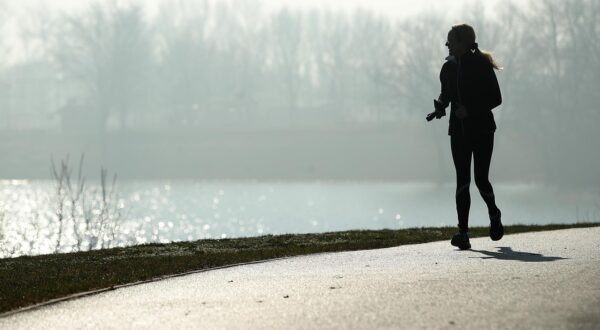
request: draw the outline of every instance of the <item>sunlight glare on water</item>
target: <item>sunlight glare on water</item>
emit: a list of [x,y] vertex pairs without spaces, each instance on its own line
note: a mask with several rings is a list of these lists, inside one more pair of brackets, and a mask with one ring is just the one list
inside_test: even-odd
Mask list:
[[[251,182],[219,181],[201,182],[185,181],[163,182],[123,182],[118,185],[118,207],[122,212],[115,244],[119,246],[152,242],[164,242],[210,238],[227,238],[268,234],[319,232],[358,229],[372,229],[435,226],[454,226],[456,215],[454,200],[455,187],[450,184],[440,186],[426,183],[368,182]],[[54,186],[52,181],[0,180],[0,209],[2,217],[1,239],[5,250],[13,250],[13,255],[52,253],[57,233]],[[516,223],[539,224],[598,220],[598,193],[552,189],[531,185],[499,185],[495,186],[497,204],[503,211],[503,221],[507,224]],[[471,189],[471,202],[470,224],[487,226],[487,210],[476,189]],[[63,251],[70,251],[68,246]]]

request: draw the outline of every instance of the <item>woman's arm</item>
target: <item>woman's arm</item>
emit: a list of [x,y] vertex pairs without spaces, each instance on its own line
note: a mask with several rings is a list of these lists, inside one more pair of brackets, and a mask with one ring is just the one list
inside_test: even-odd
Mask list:
[[452,62],[447,61],[443,65],[440,74],[441,92],[438,98],[438,100],[443,107],[445,109],[453,99],[456,92],[456,68]]

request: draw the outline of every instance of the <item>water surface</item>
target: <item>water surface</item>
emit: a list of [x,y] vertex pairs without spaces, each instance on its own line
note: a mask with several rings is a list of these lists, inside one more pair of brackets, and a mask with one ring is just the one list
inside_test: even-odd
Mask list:
[[[389,182],[330,182],[326,181],[304,182],[218,181],[143,181],[139,182],[117,182],[115,206],[120,212],[118,233],[109,246],[118,246],[151,242],[164,242],[210,238],[238,237],[271,234],[319,232],[359,229],[403,228],[427,226],[455,226],[456,216],[454,196],[455,184],[445,184]],[[13,255],[49,253],[54,251],[57,229],[55,185],[53,181],[36,181],[9,180],[0,182],[0,208],[3,224],[3,250],[12,250]],[[527,224],[569,223],[599,220],[600,214],[600,192],[564,190],[530,184],[495,184],[496,201],[503,212],[503,223],[508,224],[522,223]],[[487,210],[474,183],[470,188],[471,196],[470,225],[488,225]],[[66,239],[61,251],[70,251],[75,243]],[[62,235],[73,234],[67,229]]]

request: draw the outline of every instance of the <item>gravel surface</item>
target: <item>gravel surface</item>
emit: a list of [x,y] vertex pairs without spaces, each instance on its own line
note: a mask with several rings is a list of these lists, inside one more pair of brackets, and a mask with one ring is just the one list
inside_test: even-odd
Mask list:
[[448,241],[371,250],[317,254],[210,271],[120,289],[0,318],[0,329],[167,329],[171,328],[234,329],[260,328],[295,329],[329,328],[333,329],[416,328],[505,328],[600,329],[600,227],[588,228],[508,235],[498,242],[485,238],[471,239],[472,250],[460,251],[450,245]]

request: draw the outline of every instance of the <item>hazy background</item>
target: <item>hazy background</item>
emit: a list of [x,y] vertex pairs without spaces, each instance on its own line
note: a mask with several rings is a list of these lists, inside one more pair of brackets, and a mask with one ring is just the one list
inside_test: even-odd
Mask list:
[[497,73],[505,101],[494,113],[498,128],[490,176],[498,182],[533,182],[574,186],[598,186],[600,158],[595,142],[600,136],[600,94],[597,90],[600,77],[600,5],[595,1],[452,1],[425,1],[413,6],[407,1],[306,2],[302,5],[279,1],[199,1],[3,1],[0,10],[3,37],[0,46],[0,176],[4,178],[48,178],[50,156],[85,152],[90,164],[103,164],[118,172],[121,178],[272,179],[380,179],[453,182],[454,175],[447,133],[448,117],[428,123],[424,119],[439,91],[438,73],[446,53],[444,42],[451,23],[468,22],[475,27],[481,49],[492,50],[504,69]]
[[[448,117],[430,122],[424,120],[440,90],[439,72],[448,51],[444,45],[450,25],[466,22],[474,26],[480,48],[491,51],[504,69],[497,72],[504,103],[493,111],[497,125],[490,175],[505,224],[600,221],[600,128],[600,4],[597,0],[509,1],[290,1],[182,1],[0,1],[0,257],[82,250],[143,243],[297,232],[456,225],[455,178],[448,134]],[[487,211],[473,181],[470,225],[488,225]],[[58,160],[70,154],[70,170],[61,169]],[[80,154],[86,154],[81,178],[76,171]],[[103,183],[98,181],[101,165],[110,169]],[[52,177],[50,160],[55,159],[58,176]],[[118,175],[118,184],[112,189],[113,172]]]

